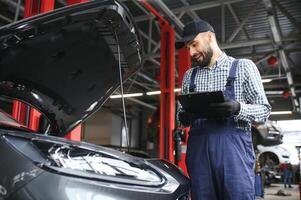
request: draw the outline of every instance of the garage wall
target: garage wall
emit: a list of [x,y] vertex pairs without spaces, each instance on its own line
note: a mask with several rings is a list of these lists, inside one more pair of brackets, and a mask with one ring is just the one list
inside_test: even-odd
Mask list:
[[[112,115],[112,130],[111,141],[111,145],[119,146],[120,144],[121,135],[123,124],[123,118],[117,115],[113,114]],[[131,147],[133,148],[137,148],[139,144],[139,121],[137,117],[132,117],[134,118],[129,118],[127,124],[130,131],[129,133],[131,140]],[[126,146],[126,143],[125,134],[123,131],[123,146]]]
[[111,125],[112,114],[109,112],[97,112],[85,122],[84,135],[83,141],[89,142],[94,144],[98,144],[105,145],[110,144],[111,139],[112,123]]
[[[122,130],[123,122],[123,118],[120,116],[112,113],[108,111],[99,111],[86,121],[84,129],[83,139],[81,140],[95,144],[120,146],[120,135]],[[138,117],[135,116],[128,119],[128,126],[131,131],[130,133],[131,139],[131,147],[136,148],[139,146],[139,122]],[[126,144],[126,140],[124,140],[124,144]]]

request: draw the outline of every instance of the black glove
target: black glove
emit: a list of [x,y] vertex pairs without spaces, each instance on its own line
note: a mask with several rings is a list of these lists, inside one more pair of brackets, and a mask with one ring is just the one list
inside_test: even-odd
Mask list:
[[240,103],[236,101],[232,100],[227,101],[222,103],[211,103],[209,106],[208,110],[209,118],[224,118],[228,117],[232,115],[236,115],[239,113],[240,109]]
[[179,112],[178,116],[179,120],[184,126],[188,126],[192,124],[193,121],[199,117],[197,114],[189,112],[184,111],[180,111],[182,112]]

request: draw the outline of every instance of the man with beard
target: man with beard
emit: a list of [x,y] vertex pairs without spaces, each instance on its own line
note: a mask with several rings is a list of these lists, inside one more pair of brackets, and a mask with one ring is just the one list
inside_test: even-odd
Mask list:
[[193,113],[185,111],[180,104],[177,111],[177,117],[181,126],[190,126],[186,162],[189,175],[191,179],[191,188],[192,200],[248,200],[255,199],[254,184],[254,169],[255,159],[251,136],[251,123],[262,123],[266,121],[270,114],[271,108],[265,95],[260,75],[256,66],[251,60],[245,59],[236,59],[227,55],[218,46],[215,35],[214,30],[211,25],[201,19],[200,21],[188,23],[184,28],[181,40],[175,43],[177,49],[184,47],[188,49],[191,56],[198,65],[190,69],[185,73],[182,84],[182,94],[201,92],[223,91],[225,102],[221,103],[212,103],[207,106],[206,112],[202,113]]

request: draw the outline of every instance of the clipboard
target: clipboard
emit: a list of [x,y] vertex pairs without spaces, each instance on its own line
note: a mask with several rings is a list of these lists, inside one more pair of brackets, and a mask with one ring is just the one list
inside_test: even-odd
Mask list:
[[191,93],[183,95],[179,95],[178,98],[178,99],[180,102],[185,111],[195,113],[206,113],[209,104],[214,103],[220,103],[225,102],[223,91],[215,91],[213,92],[207,92],[195,93]]

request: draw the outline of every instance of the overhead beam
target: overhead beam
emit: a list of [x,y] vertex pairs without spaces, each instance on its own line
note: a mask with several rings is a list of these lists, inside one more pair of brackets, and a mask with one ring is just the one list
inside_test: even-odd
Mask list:
[[148,38],[151,38],[148,40],[147,53],[150,53],[151,51],[151,43],[152,39],[151,41],[153,29],[153,19],[151,19],[149,20],[148,33]]
[[140,100],[130,97],[126,99],[128,99],[129,100],[136,103],[148,108],[152,109],[153,110],[157,110],[158,108],[157,107],[150,104],[144,102]]
[[0,19],[8,23],[12,23],[13,21],[13,20],[4,16],[0,14]]
[[[233,18],[237,24],[238,25],[241,23],[239,18],[236,13],[231,4],[228,4],[227,6]],[[246,36],[249,41],[250,39],[249,34],[247,32],[244,26],[243,25],[242,30]]]
[[[193,11],[206,9],[216,7],[221,5],[222,3],[226,5],[226,4],[230,4],[240,2],[245,0],[226,0],[222,1],[218,0],[213,0],[215,1],[210,1],[202,3],[193,4],[181,7],[182,8],[171,9],[171,11],[175,14],[179,13],[185,10],[188,11]],[[136,22],[147,20],[148,20],[149,16],[147,15],[142,15],[134,18]]]
[[[244,47],[249,47],[255,45],[273,44],[274,43],[273,39],[267,38],[269,39],[262,39],[250,40],[244,41],[234,42],[223,44],[220,45],[221,48],[224,49],[241,48]],[[294,36],[285,38],[281,41],[293,41],[300,40],[301,38],[301,36],[297,35],[299,36]]]
[[183,12],[179,13],[177,17],[180,19],[184,16],[185,12],[186,11],[181,11]]
[[257,0],[255,5],[251,10],[240,24],[238,28],[237,26],[237,29],[234,30],[227,40],[228,43],[232,42],[233,40],[240,31],[244,26],[248,20],[251,15],[255,12],[258,5],[259,3],[260,5],[261,0]]
[[159,85],[159,83],[157,81],[150,77],[141,72],[137,72],[137,75],[141,76],[141,77],[150,82],[155,84]]
[[[218,45],[224,50],[226,49],[241,48],[253,46],[260,45],[273,44],[274,42],[274,40],[270,38],[266,38],[262,39],[258,39],[242,41],[233,42],[229,43],[222,44]],[[282,39],[283,42],[292,42],[301,41],[301,36],[299,35],[293,35],[295,36],[290,36]],[[156,53],[152,53],[151,54],[147,54],[143,57],[146,59],[151,58],[159,58],[160,56],[160,54]],[[288,51],[293,51],[293,48],[292,50],[288,49]],[[296,49],[294,50],[298,51],[301,49]]]
[[138,8],[139,8],[147,15],[152,18],[154,18],[153,15],[151,15],[149,11],[142,6],[138,1],[135,0],[130,2],[134,3]]
[[[159,24],[159,23],[156,19],[155,21],[155,25],[157,29],[159,36],[161,31]],[[152,53],[154,53],[158,51],[160,47],[160,42],[158,42],[158,43],[154,48],[152,51]]]
[[256,65],[266,60],[271,56],[275,54],[275,52],[270,52],[272,53],[268,53],[263,56],[255,61],[255,63]]
[[225,31],[225,6],[226,5],[222,4],[221,9],[221,42],[224,43],[225,41],[225,36],[226,38]]
[[15,16],[14,17],[14,21],[17,21],[18,20],[21,7],[21,0],[18,0],[16,8]]
[[297,73],[301,75],[301,70],[290,57],[288,54],[287,58],[289,62],[290,60],[291,65],[289,66],[292,66]]
[[[280,84],[265,84],[264,87],[266,89],[283,89],[287,90],[288,88],[282,83]],[[301,83],[296,83],[295,87],[301,87]]]
[[[148,88],[147,84],[143,83],[141,83],[135,80],[130,78],[129,81],[130,81],[135,84],[141,86],[139,87],[144,87],[142,88],[149,90],[150,91],[153,89],[149,87]],[[156,86],[158,86],[157,84]]]
[[[196,11],[188,10],[186,11],[189,16],[193,19],[196,20],[200,20],[200,17],[194,12]],[[186,1],[188,0],[181,0],[181,2],[182,2],[184,6],[190,6],[190,4]],[[183,10],[181,13],[185,13]]]
[[273,2],[281,12],[283,15],[287,17],[292,24],[294,24],[294,26],[299,30],[297,31],[301,32],[301,25],[287,10],[280,4],[278,0],[273,0]]
[[[18,7],[18,3],[15,2],[11,0],[0,0],[3,4],[4,3],[9,6],[13,8],[14,9],[16,9]],[[19,11],[20,16],[23,16],[24,14],[24,7],[22,6],[20,6],[20,13]]]
[[163,12],[165,16],[169,19],[169,23],[173,25],[174,25],[175,29],[175,35],[177,39],[180,39],[181,37],[179,33],[181,33],[184,27],[184,25],[181,21],[162,1],[153,1]]
[[184,25],[181,21],[173,12],[173,11],[170,10],[163,1],[153,1],[164,13],[167,17],[171,19],[170,23],[175,25],[179,30],[180,31],[182,31],[184,27]]
[[148,60],[159,66],[160,66],[160,62],[156,60],[153,58],[149,58]]
[[159,43],[153,40],[153,39],[148,36],[150,35],[148,35],[141,30],[139,30],[139,34],[145,38],[146,40],[151,42],[152,44],[156,45]]

